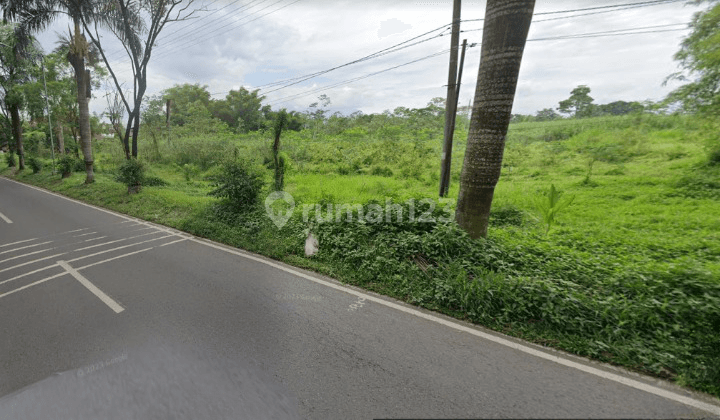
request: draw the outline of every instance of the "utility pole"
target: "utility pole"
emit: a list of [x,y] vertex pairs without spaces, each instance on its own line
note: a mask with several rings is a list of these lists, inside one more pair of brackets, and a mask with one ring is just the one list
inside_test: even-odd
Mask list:
[[463,41],[457,80],[454,98],[452,105],[451,122],[449,129],[448,138],[446,141],[444,149],[446,150],[447,156],[447,164],[441,178],[441,186],[440,197],[446,197],[448,193],[450,183],[451,161],[454,133],[457,111],[464,61],[465,53],[467,45],[467,41],[465,38]]
[[447,195],[448,186],[445,182],[446,178],[449,182],[449,175],[451,163],[452,141],[452,133],[451,128],[454,117],[454,112],[453,105],[456,101],[456,85],[458,54],[461,5],[461,0],[454,0],[453,13],[450,59],[449,65],[445,120],[445,124],[443,150],[441,161],[441,169],[439,194],[441,198]]
[[45,95],[46,107],[46,111],[48,114],[48,125],[50,133],[51,145],[51,152],[53,167],[52,173],[55,174],[55,161],[54,148],[53,131],[53,127],[51,121],[49,102],[45,74],[44,61],[44,57],[40,57],[43,76],[43,80]]
[[166,124],[168,139],[168,144],[170,144],[170,113],[171,99],[167,99],[166,104]]

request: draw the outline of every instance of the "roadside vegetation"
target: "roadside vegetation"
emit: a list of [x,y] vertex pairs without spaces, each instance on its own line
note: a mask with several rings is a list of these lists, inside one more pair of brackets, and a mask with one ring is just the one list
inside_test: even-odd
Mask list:
[[[96,183],[85,186],[83,166],[67,158],[54,175],[47,151],[32,156],[41,169],[36,173],[7,166],[2,174],[98,205],[255,252],[328,275],[359,286],[523,338],[672,380],[720,396],[720,218],[720,163],[718,159],[718,122],[689,116],[642,114],[510,124],[502,176],[496,192],[488,238],[473,240],[453,222],[419,223],[402,222],[358,223],[356,209],[352,223],[327,218],[328,204],[373,204],[400,203],[408,215],[407,200],[436,197],[442,116],[430,103],[419,128],[409,115],[420,110],[400,110],[391,114],[334,118],[343,128],[334,130],[328,120],[321,126],[283,132],[282,149],[285,159],[285,190],[293,195],[296,206],[292,218],[280,230],[267,215],[263,200],[274,188],[273,129],[244,133],[208,132],[211,118],[176,131],[171,140],[139,142],[144,172],[124,164],[123,149],[117,139],[95,141]],[[437,204],[433,216],[440,221],[447,214],[444,206],[455,202],[467,117],[459,118],[450,198]],[[320,250],[312,259],[304,256],[304,245],[309,229],[318,237]],[[551,188],[562,193],[556,202],[571,202],[547,220]],[[302,204],[319,204],[322,212],[319,222],[313,205],[304,222]],[[139,178],[143,190],[136,195],[127,193]],[[61,172],[69,167],[76,172],[63,180]],[[232,202],[233,195],[243,204],[238,207]]]
[[[468,107],[458,109],[448,198],[437,199],[445,103],[436,97],[423,108],[398,108],[378,114],[330,114],[331,99],[323,94],[303,112],[271,109],[258,90],[233,89],[222,99],[213,99],[207,85],[177,85],[145,99],[145,65],[134,73],[137,99],[131,108],[124,95],[107,96],[108,110],[101,116],[87,114],[87,98],[112,68],[93,62],[87,74],[82,60],[71,67],[68,57],[88,55],[76,18],[73,38],[45,57],[48,89],[42,83],[37,51],[21,47],[15,26],[0,25],[0,88],[5,109],[0,118],[0,149],[6,150],[0,174],[94,204],[278,259],[371,290],[531,341],[664,378],[720,397],[720,128],[720,64],[717,53],[720,4],[711,1],[707,11],[696,14],[676,56],[682,70],[667,79],[687,82],[658,103],[617,101],[596,105],[588,85],[576,86],[556,109],[546,108],[533,115],[511,115],[505,144],[467,143],[468,129],[477,134],[484,129],[478,117],[470,124]],[[454,218],[465,148],[488,155],[502,173],[497,187],[495,169],[463,178],[463,197],[481,197],[460,203],[459,218]],[[320,246],[317,253],[307,258],[304,245],[310,233]],[[13,0],[3,12],[12,18],[24,2]],[[293,197],[295,211],[288,200],[267,201],[281,190]],[[126,30],[143,31],[128,21],[134,14],[122,10]],[[98,22],[114,22],[94,12],[87,16]],[[94,46],[103,51],[98,37],[87,31]],[[484,212],[492,202],[487,236]],[[287,223],[277,223],[276,215],[288,213]],[[41,28],[26,19],[30,34]],[[41,85],[49,100],[41,101]],[[134,17],[155,17],[147,11]],[[492,133],[503,137],[504,127]]]

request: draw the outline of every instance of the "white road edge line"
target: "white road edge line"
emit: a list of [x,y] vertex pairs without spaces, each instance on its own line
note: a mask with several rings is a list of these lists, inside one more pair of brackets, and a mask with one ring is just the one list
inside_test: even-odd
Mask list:
[[9,246],[17,244],[31,241],[39,239],[37,238],[33,238],[31,239],[23,240],[11,243],[0,245],[0,248],[7,246]]
[[45,249],[25,254],[19,255],[5,259],[0,261],[0,264],[16,259],[25,257],[27,256],[36,254],[48,251],[55,249],[56,248],[47,248],[49,249]]
[[66,252],[62,252],[64,253],[61,253],[45,257],[30,261],[20,264],[2,269],[0,269],[0,273],[31,264],[49,259],[66,254]]
[[280,270],[328,287],[355,295],[388,307],[470,334],[522,352],[572,368],[606,379],[696,408],[715,414],[720,416],[720,407],[700,401],[651,385],[616,374],[612,373],[525,346],[509,340],[474,329],[431,315],[369,295],[325,281],[303,273],[257,257],[220,246],[210,242],[192,238],[191,241],[262,263]]
[[65,261],[60,260],[56,263],[63,268],[84,286],[108,306],[116,313],[119,313],[125,310],[120,305],[93,284],[76,270],[67,264]]
[[2,213],[0,213],[0,218],[4,220],[6,223],[10,224],[14,223]]
[[4,254],[10,252],[12,252],[28,248],[34,247],[51,243],[52,241],[48,241],[46,242],[40,243],[26,246],[9,250],[4,251],[0,252],[0,254]]
[[21,287],[10,291],[3,294],[0,294],[0,298],[7,296],[20,291],[28,288],[45,282],[58,277],[68,274],[67,272],[61,272],[61,273],[48,277]]
[[[628,378],[543,352],[517,343],[458,324],[412,309],[365,294],[352,289],[343,287],[263,259],[192,237],[189,240],[274,267],[280,270],[323,285],[355,295],[409,314],[417,316],[488,340],[538,357],[606,379],[696,408],[712,413],[720,417],[720,406],[710,404]],[[139,222],[139,220],[67,197],[36,187],[5,178],[12,182],[88,207],[113,215],[126,220]]]

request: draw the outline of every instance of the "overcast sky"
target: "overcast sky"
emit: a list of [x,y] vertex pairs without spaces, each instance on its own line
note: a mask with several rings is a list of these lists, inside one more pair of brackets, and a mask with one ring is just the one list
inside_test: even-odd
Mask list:
[[[196,5],[206,7],[194,20],[169,24],[160,36],[149,67],[148,95],[181,83],[198,83],[206,85],[215,98],[222,98],[229,90],[244,86],[249,89],[277,81],[325,70],[385,49],[450,23],[452,19],[452,0],[351,1],[333,0],[196,0]],[[537,2],[522,64],[513,113],[533,114],[543,108],[555,108],[577,85],[588,85],[596,104],[619,100],[659,100],[677,84],[662,85],[664,78],[678,68],[672,57],[689,31],[684,29],[694,13],[706,7],[689,6],[682,2],[620,10],[600,9],[561,14],[545,14],[551,12],[641,2],[646,0],[550,0]],[[376,113],[402,106],[414,108],[425,106],[432,97],[445,97],[448,71],[448,53],[443,54],[334,88],[289,99],[285,98],[407,63],[450,48],[449,30],[438,30],[416,40],[427,39],[440,34],[444,35],[384,56],[339,69],[308,81],[273,92],[271,87],[261,89],[274,109],[305,110],[323,92],[331,98],[330,111]],[[460,104],[467,105],[473,96],[479,64],[482,22],[471,20],[484,18],[485,2],[464,0],[462,6],[461,38],[478,45],[466,53]],[[127,86],[132,86],[132,78],[119,44],[109,34],[103,38],[113,67]],[[542,38],[620,30],[645,27],[640,31],[682,29],[678,31],[556,40],[531,40]],[[38,37],[47,52],[54,48],[55,31],[67,31],[67,21],[59,21]],[[101,91],[91,102],[91,111],[101,113],[107,105]]]

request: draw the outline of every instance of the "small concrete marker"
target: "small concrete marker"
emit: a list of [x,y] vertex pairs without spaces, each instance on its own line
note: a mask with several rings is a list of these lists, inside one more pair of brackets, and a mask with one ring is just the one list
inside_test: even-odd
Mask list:
[[117,313],[124,311],[124,309],[116,302],[93,284],[83,276],[76,270],[70,266],[64,261],[61,260],[56,263],[64,269],[83,285],[100,299],[107,305]]

